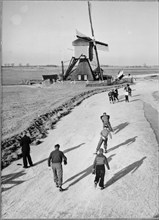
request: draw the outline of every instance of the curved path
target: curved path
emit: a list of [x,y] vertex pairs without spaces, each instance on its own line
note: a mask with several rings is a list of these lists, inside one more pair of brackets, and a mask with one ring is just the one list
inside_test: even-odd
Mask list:
[[[157,90],[157,81],[144,81],[140,80],[136,85],[132,86],[133,94],[128,104],[123,101],[124,89],[119,89],[120,98],[120,102],[113,104],[109,104],[107,93],[98,94],[91,97],[75,108],[72,113],[61,119],[57,124],[55,129],[49,132],[48,137],[39,145],[33,146],[31,153],[35,166],[26,170],[22,169],[22,160],[16,161],[2,171],[2,218],[37,218],[35,219],[44,218],[151,218],[158,215],[158,144],[153,126],[155,122],[151,123],[156,115],[151,115],[151,121],[148,117],[149,108],[153,108],[158,116],[157,103],[151,94]],[[111,122],[114,129],[113,139],[108,141],[108,151],[107,156],[110,166],[111,171],[106,171],[105,182],[105,189],[101,191],[98,187],[95,189],[93,185],[94,177],[91,173],[91,167],[95,157],[94,153],[97,145],[102,125],[100,120],[100,116],[104,111],[111,115]],[[61,145],[61,150],[64,151],[68,159],[68,165],[64,166],[64,183],[63,187],[68,189],[62,193],[58,191],[53,182],[52,171],[47,165],[47,159],[56,142]]]

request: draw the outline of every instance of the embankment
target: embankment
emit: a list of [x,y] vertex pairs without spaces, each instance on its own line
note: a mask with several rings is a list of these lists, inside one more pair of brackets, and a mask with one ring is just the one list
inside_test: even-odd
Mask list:
[[[99,88],[98,86],[98,88],[88,91],[87,91],[75,96],[68,101],[64,103],[58,107],[53,109],[49,112],[39,116],[38,118],[34,119],[34,120],[27,129],[25,129],[29,134],[31,138],[32,142],[33,145],[37,145],[41,143],[41,140],[47,137],[48,131],[49,129],[53,129],[55,125],[61,118],[70,113],[73,108],[81,103],[82,101],[91,96],[98,93],[104,92],[110,89],[111,87],[104,87]],[[2,169],[6,167],[13,161],[20,159],[22,156],[19,142],[21,138],[21,134],[17,134],[4,140],[2,140],[1,147],[2,151],[1,168]]]

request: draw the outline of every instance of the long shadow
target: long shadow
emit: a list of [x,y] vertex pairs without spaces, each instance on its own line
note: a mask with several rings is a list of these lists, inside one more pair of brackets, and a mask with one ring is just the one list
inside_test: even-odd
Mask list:
[[141,95],[138,94],[136,95],[132,95],[132,97],[136,97]]
[[[63,153],[68,153],[68,152],[76,149],[80,147],[86,143],[81,143],[83,144],[80,144],[74,147],[70,148],[69,148],[63,151]],[[48,160],[48,158],[46,158],[42,160],[35,163],[34,162],[34,166],[38,165]]]
[[123,129],[128,125],[130,124],[127,122],[125,122],[120,124],[119,125],[114,128],[113,128],[115,132],[115,134],[116,134]]
[[80,144],[74,147],[70,148],[67,149],[62,152],[66,153],[70,151],[74,150],[80,147],[86,143],[81,143],[83,144]]
[[142,101],[139,99],[135,99],[133,100],[129,100],[129,102]]
[[[16,173],[5,175],[4,174],[1,178],[2,189],[2,193],[4,191],[6,191],[12,188],[17,185],[21,184],[22,183],[26,181],[18,180],[14,180],[26,174],[23,169],[22,171],[21,171]],[[11,187],[3,188],[4,183],[5,184],[12,184],[12,185]]]
[[[134,97],[139,95],[133,95],[135,96],[131,95],[133,96],[129,98],[129,102],[141,101],[140,99],[136,99],[130,100]],[[119,99],[119,104],[121,102],[125,102],[125,98],[123,99]],[[117,101],[117,103],[118,103],[118,102]]]
[[[66,188],[68,188],[73,185],[75,184],[84,178],[92,173],[92,171],[93,165],[90,166],[84,170],[73,176],[66,180],[63,184],[64,184],[68,182],[81,175],[82,173],[83,175],[76,180],[69,184],[70,185]],[[107,158],[108,160],[109,163],[111,161],[113,156],[115,156],[115,154],[113,154]]]
[[132,138],[128,139],[124,142],[109,149],[107,152],[109,152],[118,148],[124,145],[129,145],[135,142],[137,137],[139,136],[135,136]]
[[135,162],[129,165],[115,174],[105,185],[105,188],[109,187],[111,185],[126,175],[131,172],[132,173],[134,173],[143,163],[144,159],[146,159],[146,156],[142,158],[142,159]]

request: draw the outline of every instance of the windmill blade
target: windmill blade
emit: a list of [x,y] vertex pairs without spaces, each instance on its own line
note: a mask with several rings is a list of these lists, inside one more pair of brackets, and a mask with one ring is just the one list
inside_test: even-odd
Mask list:
[[94,45],[93,42],[90,42],[89,45],[89,60],[92,61],[93,61],[93,49]]
[[76,29],[76,37],[82,39],[90,41],[92,41],[92,39],[84,34],[80,32]]
[[108,44],[102,42],[96,41],[96,45],[98,50],[106,51],[110,51],[109,50]]
[[97,65],[97,69],[99,76],[100,79],[103,80],[103,76],[101,71],[100,66],[98,55],[96,43],[94,33],[92,21],[91,12],[91,5],[89,1],[88,2],[88,7],[89,17],[91,28],[92,35],[93,39],[92,40],[94,45],[95,55],[96,53]]
[[[80,32],[76,29],[76,36],[78,39],[82,39],[83,40],[91,43],[92,41],[94,45],[94,40],[91,38]],[[98,41],[95,41],[95,43],[97,47],[97,49],[104,51],[109,51],[108,44]]]
[[91,30],[93,38],[94,38],[94,33],[92,21],[91,12],[91,5],[89,1],[88,0],[88,4],[89,18],[90,20]]

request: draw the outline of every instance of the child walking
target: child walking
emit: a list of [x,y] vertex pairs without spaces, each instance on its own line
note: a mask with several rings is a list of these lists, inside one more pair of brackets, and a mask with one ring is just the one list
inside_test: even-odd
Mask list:
[[105,169],[105,165],[106,165],[108,170],[110,170],[110,169],[107,158],[103,155],[103,149],[101,148],[99,149],[99,153],[96,157],[93,164],[93,168],[92,173],[95,174],[94,186],[97,187],[98,182],[99,184],[99,186],[102,191],[104,189],[104,185]]

